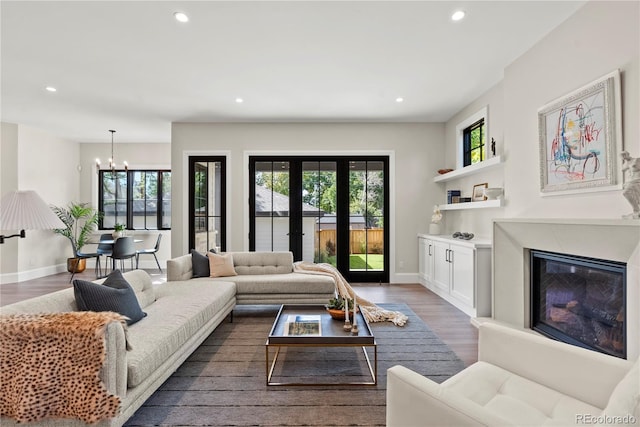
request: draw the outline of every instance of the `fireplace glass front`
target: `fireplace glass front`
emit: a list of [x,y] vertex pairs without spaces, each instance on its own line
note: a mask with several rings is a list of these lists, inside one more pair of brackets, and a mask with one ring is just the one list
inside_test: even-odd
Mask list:
[[626,280],[626,264],[612,261],[594,259],[563,254],[531,250],[531,325],[534,330],[561,341],[622,358],[626,358],[625,292]]

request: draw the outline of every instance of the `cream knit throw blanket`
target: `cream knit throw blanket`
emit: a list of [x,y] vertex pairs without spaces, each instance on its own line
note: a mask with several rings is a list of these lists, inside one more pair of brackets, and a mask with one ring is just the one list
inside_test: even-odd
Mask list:
[[408,318],[404,313],[384,309],[358,296],[350,285],[336,268],[329,264],[325,263],[312,263],[304,261],[294,263],[294,271],[299,273],[327,275],[332,277],[335,281],[337,294],[342,298],[346,297],[352,299],[357,295],[357,302],[365,317],[368,322],[373,322],[390,321],[399,326],[404,326]]

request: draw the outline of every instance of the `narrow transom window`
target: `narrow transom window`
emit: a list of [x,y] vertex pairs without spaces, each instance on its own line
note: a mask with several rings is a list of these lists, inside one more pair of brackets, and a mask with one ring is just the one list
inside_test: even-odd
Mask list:
[[463,166],[469,166],[480,162],[485,159],[485,137],[484,118],[477,121],[463,130]]

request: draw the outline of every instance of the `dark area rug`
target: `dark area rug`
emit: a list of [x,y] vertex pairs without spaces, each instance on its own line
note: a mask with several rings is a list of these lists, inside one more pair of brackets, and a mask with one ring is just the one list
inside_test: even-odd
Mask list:
[[[405,313],[410,319],[404,327],[398,327],[389,322],[370,324],[378,346],[378,384],[374,386],[266,386],[266,366],[265,343],[279,307],[274,306],[238,306],[235,311],[233,323],[223,322],[170,378],[157,390],[126,424],[127,426],[152,425],[191,426],[381,426],[385,425],[386,370],[399,363],[436,381],[441,382],[463,369],[464,364],[406,304],[379,304],[383,307]],[[314,348],[289,348],[279,356],[273,380],[288,382],[315,375],[324,382],[366,381],[369,374],[361,348]],[[369,353],[373,364],[373,349]]]

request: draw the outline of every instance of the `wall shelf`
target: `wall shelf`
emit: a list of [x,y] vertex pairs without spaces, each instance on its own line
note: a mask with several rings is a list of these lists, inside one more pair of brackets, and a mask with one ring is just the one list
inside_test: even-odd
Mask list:
[[433,181],[437,183],[444,182],[476,174],[496,167],[502,165],[503,162],[501,156],[496,156],[491,158],[475,164],[459,169],[453,171],[442,175],[439,175],[433,178]]
[[503,206],[503,199],[495,199],[493,200],[489,200],[473,202],[458,203],[450,204],[445,204],[439,205],[440,211],[451,210],[463,210],[467,209],[490,208],[497,208]]

